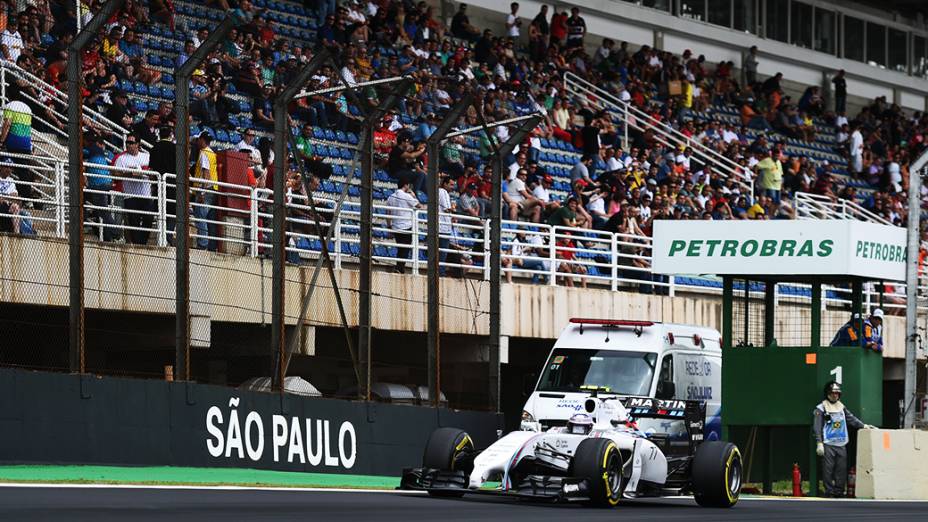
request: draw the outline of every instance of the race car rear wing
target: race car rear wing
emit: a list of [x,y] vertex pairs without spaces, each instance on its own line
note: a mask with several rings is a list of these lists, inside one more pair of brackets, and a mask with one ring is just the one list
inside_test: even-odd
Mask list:
[[706,406],[704,401],[644,398],[636,397],[626,397],[619,399],[632,418],[657,418],[680,419],[684,421],[692,452],[703,441],[706,421]]

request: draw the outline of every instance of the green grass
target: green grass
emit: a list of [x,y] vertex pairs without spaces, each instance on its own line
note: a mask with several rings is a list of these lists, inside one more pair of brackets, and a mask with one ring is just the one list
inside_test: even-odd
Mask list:
[[0,466],[0,482],[62,483],[85,484],[133,484],[156,485],[218,485],[284,487],[310,487],[372,489],[393,489],[399,485],[399,477],[291,472],[233,468],[146,467],[17,465],[13,466]]

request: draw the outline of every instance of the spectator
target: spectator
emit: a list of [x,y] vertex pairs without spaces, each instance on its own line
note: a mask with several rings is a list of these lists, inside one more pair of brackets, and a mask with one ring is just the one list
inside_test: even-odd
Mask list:
[[528,191],[525,183],[527,178],[527,171],[521,168],[517,173],[516,178],[509,181],[506,188],[505,198],[509,206],[509,218],[514,221],[518,220],[520,216],[528,217],[532,222],[536,223],[540,222],[541,212],[544,205]]
[[745,75],[745,84],[748,86],[752,86],[757,83],[757,74],[758,66],[757,53],[758,51],[757,46],[751,46],[744,58],[742,67]]
[[24,48],[24,41],[20,31],[26,29],[26,25],[21,21],[18,26],[8,22],[7,27],[0,34],[0,53],[2,53],[4,59],[10,62],[17,62]]
[[780,201],[780,193],[782,189],[783,177],[783,169],[778,151],[773,151],[764,155],[764,159],[759,162],[756,167],[758,174],[758,187],[763,191],[764,195],[771,199],[775,205],[779,205]]
[[388,162],[388,174],[399,183],[405,178],[412,184],[414,192],[425,191],[426,175],[422,169],[417,166],[417,162],[426,152],[426,144],[424,143],[414,146],[408,132],[403,132],[398,136],[396,146],[391,150]]
[[507,16],[506,23],[507,35],[511,40],[518,41],[520,34],[521,21],[518,16],[519,4],[516,2],[512,2],[510,6],[510,12]]
[[159,123],[157,111],[146,111],[144,118],[134,125],[132,129],[133,133],[134,134],[143,141],[150,145],[152,145],[158,140],[157,131]]
[[568,33],[568,26],[567,22],[568,18],[566,7],[559,13],[555,5],[551,23],[551,38],[550,43],[560,47],[564,46]]
[[214,252],[218,252],[218,236],[217,211],[216,207],[218,200],[218,166],[216,153],[211,148],[212,137],[209,132],[204,131],[199,135],[197,144],[198,148],[197,158],[193,171],[194,177],[207,181],[199,181],[191,184],[195,189],[193,201],[193,213],[197,231],[196,248]]
[[543,61],[547,52],[550,29],[547,17],[548,5],[542,4],[539,12],[532,21],[529,27],[529,50],[532,60],[537,63]]
[[[176,172],[176,150],[175,146],[173,128],[169,126],[161,126],[158,130],[158,141],[154,143],[151,152],[150,169],[157,173],[162,174]],[[165,196],[166,226],[168,242],[173,245],[174,241],[176,218],[176,183],[174,179],[165,184],[166,190]]]
[[847,88],[847,83],[845,77],[845,71],[841,68],[832,80],[833,86],[833,90],[835,101],[835,113],[842,116],[845,114],[846,110]]
[[148,152],[141,150],[139,137],[131,133],[125,140],[126,150],[115,158],[116,175],[122,178],[122,191],[126,196],[124,201],[125,215],[126,237],[129,243],[141,245],[147,244],[152,230],[153,218],[156,211],[152,194],[153,177],[145,172],[149,169],[150,156]]
[[128,103],[128,96],[123,90],[116,90],[113,94],[112,98],[114,102],[107,110],[105,114],[106,118],[115,123],[125,128],[131,128],[134,114]]
[[849,156],[849,170],[856,176],[862,175],[864,167],[863,164],[864,140],[859,125],[856,121],[851,127],[851,133],[849,139],[849,146],[848,150]]
[[[119,230],[115,227],[115,222],[110,207],[110,193],[113,188],[112,178],[113,174],[110,169],[88,165],[85,169],[85,201],[88,207],[87,213],[90,218],[97,219],[101,222],[101,235],[103,240],[107,242],[115,241],[121,235]],[[86,150],[85,161],[91,165],[108,165],[109,161],[106,156],[103,135],[91,133],[87,135],[86,141],[88,145]]]
[[397,180],[398,186],[397,190],[390,195],[386,203],[390,210],[390,227],[398,246],[397,253],[399,259],[394,270],[398,273],[405,273],[405,262],[401,259],[411,259],[411,251],[413,222],[414,210],[421,208],[408,178],[401,178]]
[[467,5],[463,3],[459,5],[459,9],[452,19],[451,26],[451,32],[453,36],[470,41],[476,41],[480,35],[480,31],[469,23],[469,19],[466,13]]
[[[32,111],[29,106],[20,101],[10,101],[3,107],[3,120],[0,129],[0,140],[6,152],[23,155],[31,155],[33,147],[32,142]],[[15,169],[15,174],[19,182],[17,192],[23,199],[22,207],[31,208],[35,207],[32,182],[35,183],[35,172],[28,167],[31,162],[27,159],[21,158],[15,162],[22,166]]]
[[475,182],[467,183],[465,191],[459,198],[457,207],[458,213],[468,216],[480,218],[482,219],[486,217],[486,206],[479,196],[479,184]]
[[570,174],[571,176],[571,183],[573,184],[578,180],[582,180],[592,185],[593,181],[590,176],[590,169],[593,163],[593,158],[589,155],[583,155],[580,159],[573,167]]
[[13,160],[8,157],[3,157],[0,161],[0,232],[11,232],[15,234],[21,234],[21,219],[20,214],[22,210],[19,197],[16,186],[12,177],[12,170]]
[[583,49],[585,36],[587,29],[584,19],[579,16],[579,8],[574,6],[571,10],[571,16],[566,20],[566,24],[568,32],[567,36],[566,45],[567,49]]
[[[455,213],[455,207],[451,201],[450,192],[454,183],[450,176],[445,176],[441,178],[438,192],[439,222],[439,259],[440,263],[444,263],[448,256],[448,250],[450,246],[450,237],[452,233],[452,218],[450,214]],[[439,268],[440,275],[444,275],[444,268]]]

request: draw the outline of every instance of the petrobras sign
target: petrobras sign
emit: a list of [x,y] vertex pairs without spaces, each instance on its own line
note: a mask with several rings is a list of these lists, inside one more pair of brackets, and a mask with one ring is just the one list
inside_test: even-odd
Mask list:
[[839,275],[858,276],[872,279],[901,281],[905,279],[906,233],[904,228],[850,220],[702,221],[678,221],[663,220],[654,222],[653,253],[653,268],[656,273],[667,274],[769,275]]

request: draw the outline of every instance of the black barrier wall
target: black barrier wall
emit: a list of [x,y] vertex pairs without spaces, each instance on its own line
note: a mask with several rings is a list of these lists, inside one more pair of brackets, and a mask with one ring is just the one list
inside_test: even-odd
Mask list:
[[257,393],[210,385],[70,375],[0,369],[0,461],[20,463],[61,463],[214,467],[241,467],[280,470],[398,476],[403,467],[420,465],[426,438],[436,427],[453,426],[467,430],[480,448],[497,440],[497,430],[502,428],[502,415],[485,412],[472,412]]

